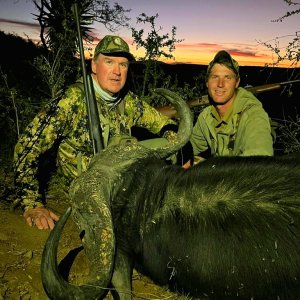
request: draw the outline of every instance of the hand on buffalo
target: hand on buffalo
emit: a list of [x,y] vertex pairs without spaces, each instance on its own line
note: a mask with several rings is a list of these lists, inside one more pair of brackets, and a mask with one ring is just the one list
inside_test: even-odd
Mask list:
[[39,229],[53,229],[55,224],[56,223],[54,222],[59,220],[59,216],[50,210],[44,207],[38,207],[34,208],[31,208],[25,211],[23,215],[26,221],[29,226],[35,226]]

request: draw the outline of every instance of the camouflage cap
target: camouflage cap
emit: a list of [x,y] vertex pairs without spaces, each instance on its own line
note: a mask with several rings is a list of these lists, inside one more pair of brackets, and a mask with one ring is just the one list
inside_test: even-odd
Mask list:
[[113,55],[122,56],[126,57],[129,61],[131,61],[135,60],[133,55],[130,53],[128,44],[121,38],[118,36],[107,35],[96,45],[94,53],[94,57],[96,57],[101,53],[105,55]]
[[229,68],[233,70],[237,77],[239,78],[239,65],[237,61],[232,58],[230,54],[226,51],[225,50],[221,50],[216,54],[214,58],[209,64],[207,70],[207,79],[212,69],[212,68],[216,63],[224,65]]

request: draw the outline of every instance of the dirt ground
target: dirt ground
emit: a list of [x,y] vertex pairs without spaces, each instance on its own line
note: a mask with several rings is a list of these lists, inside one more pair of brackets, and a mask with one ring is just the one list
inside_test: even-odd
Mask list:
[[[39,300],[48,299],[42,287],[40,272],[40,267],[41,257],[44,245],[50,231],[31,228],[25,224],[21,210],[10,211],[10,207],[6,202],[0,201],[0,224],[1,228],[0,233],[0,300],[5,299]],[[133,281],[133,299],[188,299],[185,297],[179,297],[171,293],[165,288],[157,286],[144,276],[134,272]],[[72,221],[68,221],[61,240],[58,257],[59,261],[65,257],[71,250],[81,246],[80,241],[76,227]],[[71,269],[69,277],[69,281],[75,284],[83,283],[88,272],[85,262],[84,252],[82,250],[77,257],[74,264]],[[50,200],[48,205],[61,215],[67,207],[64,203],[59,205]],[[106,299],[113,299],[109,293]]]
[[[1,228],[0,237],[0,299],[26,299],[39,300],[48,299],[43,289],[40,277],[40,264],[43,247],[50,231],[31,228],[25,224],[21,211],[10,211],[8,206],[0,202],[0,210],[1,214],[0,223]],[[159,287],[154,284],[146,277],[134,272],[133,280],[134,294],[134,299],[179,299],[173,294],[168,292],[166,288]],[[59,260],[66,256],[70,250],[74,249],[80,246],[80,240],[74,225],[71,220],[66,226],[59,250]],[[83,252],[77,256],[75,263],[70,272],[70,281],[76,283],[82,283],[88,271],[85,265],[85,260]],[[105,299],[112,299],[110,293]],[[58,213],[62,213],[61,209],[57,209]]]

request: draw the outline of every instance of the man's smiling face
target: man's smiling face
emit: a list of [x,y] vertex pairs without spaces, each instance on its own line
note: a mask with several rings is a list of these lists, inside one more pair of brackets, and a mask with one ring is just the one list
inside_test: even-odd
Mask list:
[[233,70],[222,64],[216,63],[212,68],[209,75],[206,83],[208,90],[210,96],[215,104],[220,105],[225,104],[229,102],[232,102],[235,97],[236,93],[236,88],[238,87],[240,80],[234,72]]

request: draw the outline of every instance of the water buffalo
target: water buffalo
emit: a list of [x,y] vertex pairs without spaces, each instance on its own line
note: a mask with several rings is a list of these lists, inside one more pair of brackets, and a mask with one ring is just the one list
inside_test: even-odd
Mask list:
[[[72,184],[70,194],[73,217],[79,227],[80,232],[84,231],[83,245],[89,262],[90,271],[89,282],[80,286],[72,285],[63,279],[58,270],[56,257],[58,244],[62,230],[71,212],[69,208],[50,234],[44,249],[41,269],[44,288],[51,299],[100,299],[106,296],[107,287],[112,287],[114,299],[131,300],[131,277],[134,266],[160,285],[167,285],[173,290],[195,298],[218,299],[299,299],[300,293],[300,160],[293,158],[272,158],[260,157],[211,159],[193,168],[186,170],[178,166],[167,165],[161,158],[175,151],[187,141],[191,128],[189,112],[183,111],[177,141],[169,147],[155,150],[150,150],[136,144],[124,145],[108,148],[96,155],[88,170]],[[177,99],[175,95],[160,91],[165,95]]]

